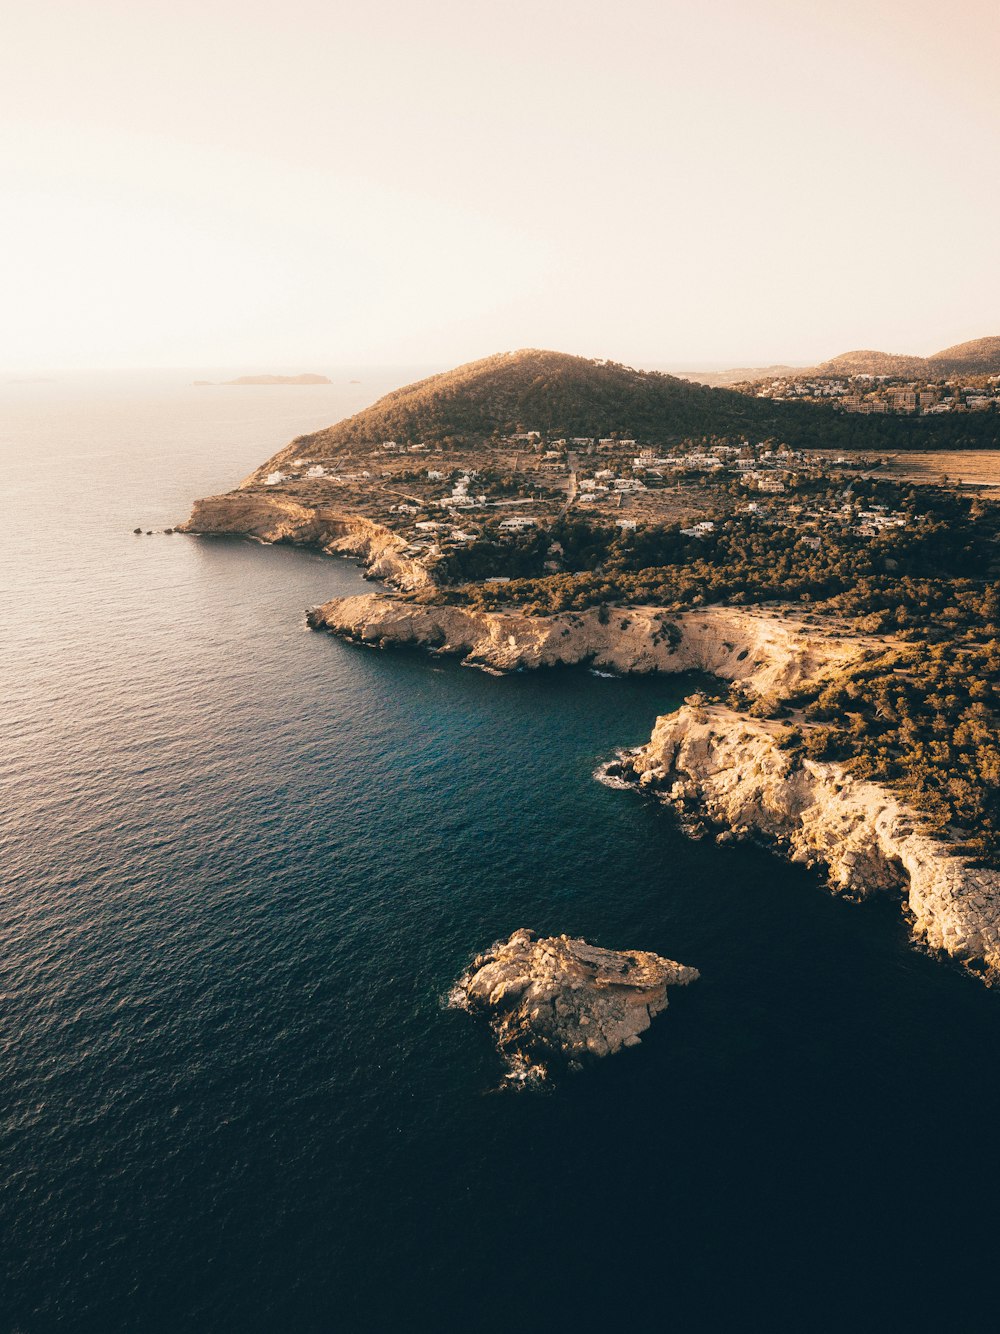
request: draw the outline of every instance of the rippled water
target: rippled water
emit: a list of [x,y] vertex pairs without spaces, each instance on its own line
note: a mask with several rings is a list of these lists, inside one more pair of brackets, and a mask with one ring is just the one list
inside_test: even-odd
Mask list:
[[[303,630],[303,607],[364,586],[352,565],[285,548],[131,533],[176,523],[194,497],[228,487],[295,433],[326,424],[406,374],[325,389],[198,390],[171,376],[0,386],[4,454],[2,899],[0,1004],[0,1330],[392,1330],[629,1328],[776,1329],[938,1327],[991,1328],[998,999],[959,973],[912,950],[892,905],[849,906],[826,895],[809,876],[755,851],[688,843],[655,805],[592,781],[593,766],[617,745],[638,743],[684,690],[677,681],[605,680],[577,671],[495,678],[415,655],[370,653]],[[473,952],[520,925],[663,952],[703,971],[637,1048],[541,1095],[495,1093],[503,1071],[485,1032],[441,1000]]]

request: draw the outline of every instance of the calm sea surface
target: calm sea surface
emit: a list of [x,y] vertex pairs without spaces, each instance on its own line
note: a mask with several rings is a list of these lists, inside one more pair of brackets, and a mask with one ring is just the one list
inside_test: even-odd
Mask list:
[[[639,743],[685,691],[679,682],[604,680],[575,670],[497,679],[415,655],[370,653],[303,630],[305,606],[367,587],[351,564],[289,549],[131,532],[182,520],[194,497],[229,488],[294,434],[334,421],[409,374],[343,370],[334,388],[193,389],[184,374],[0,385],[3,473],[0,998],[0,1331],[205,1331],[938,1328],[995,1329],[999,996],[912,949],[891,905],[849,906],[763,853],[687,842],[660,808],[592,781],[592,769],[618,745]],[[702,969],[703,980],[677,997],[640,1046],[542,1094],[496,1092],[503,1072],[486,1032],[441,999],[474,952],[521,925],[661,952]]]

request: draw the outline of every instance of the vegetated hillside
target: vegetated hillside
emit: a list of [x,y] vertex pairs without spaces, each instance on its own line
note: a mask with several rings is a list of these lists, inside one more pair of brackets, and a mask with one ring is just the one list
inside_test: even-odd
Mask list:
[[873,350],[864,350],[849,352],[822,363],[816,370],[821,375],[881,375],[939,377],[952,374],[1000,374],[1000,337],[986,337],[956,345],[938,352],[927,358],[908,355],[891,354]]
[[492,356],[395,390],[360,413],[308,439],[312,448],[350,443],[472,441],[536,430],[549,437],[620,437],[653,440],[709,429],[770,429],[778,416],[773,405],[759,404],[736,393],[705,388],[666,374],[636,370],[626,366],[548,351],[526,350]]
[[695,384],[669,375],[550,351],[524,350],[490,357],[397,389],[353,417],[293,442],[295,453],[307,450],[313,459],[336,454],[346,446],[371,446],[382,442],[474,444],[497,437],[538,430],[544,437],[620,437],[656,444],[702,435],[741,435],[755,441],[778,437],[797,447],[921,449],[997,447],[996,426],[967,416],[955,423],[938,417],[910,420],[841,415],[825,404],[774,401]]
[[816,369],[819,374],[844,376],[859,375],[919,376],[926,373],[926,359],[915,356],[892,354],[874,350],[857,350],[842,354],[820,364]]
[[1000,337],[994,336],[969,341],[943,350],[932,355],[928,360],[929,367],[938,373],[955,374],[1000,374]]

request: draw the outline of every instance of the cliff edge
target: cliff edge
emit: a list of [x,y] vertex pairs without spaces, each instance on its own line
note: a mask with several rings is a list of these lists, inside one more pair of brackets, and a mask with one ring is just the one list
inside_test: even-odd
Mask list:
[[407,555],[407,541],[390,529],[365,517],[328,506],[307,506],[282,495],[265,495],[247,488],[242,488],[222,495],[196,500],[190,519],[178,526],[177,531],[198,535],[239,536],[267,543],[285,542],[316,547],[330,554],[350,555],[359,558],[370,576],[387,580],[402,589],[412,591],[433,586],[433,582],[420,560]]
[[810,627],[778,609],[716,607],[674,615],[654,607],[602,608],[530,617],[520,612],[489,612],[455,606],[425,605],[383,593],[337,598],[309,612],[308,625],[348,639],[385,648],[395,645],[417,646],[460,657],[466,664],[504,671],[585,663],[621,673],[701,671],[727,680],[744,682],[757,695],[793,688],[804,681],[835,673],[876,647],[861,636]]
[[[659,719],[648,745],[625,757],[610,771],[690,814],[697,814],[741,838],[760,838],[796,863],[826,869],[832,889],[859,897],[887,891],[904,901],[916,939],[959,960],[989,981],[1000,979],[1000,873],[974,865],[945,840],[930,833],[920,815],[884,786],[852,777],[842,765],[805,759],[781,747],[782,724],[755,718],[726,707],[689,705]],[[531,617],[518,612],[486,612],[451,606],[427,606],[383,593],[336,599],[309,613],[309,625],[372,646],[413,645],[461,657],[466,664],[502,671],[584,663],[619,672],[702,672],[740,684],[750,696],[781,695],[818,682],[884,650],[884,641],[810,624],[782,609],[715,607],[673,615],[651,607],[600,609]]]
[[898,894],[906,906],[915,939],[966,964],[992,982],[1000,978],[1000,872],[974,866],[945,841],[922,830],[919,817],[884,786],[852,777],[838,764],[801,758],[781,748],[782,724],[751,718],[723,707],[688,705],[658,719],[649,744],[622,758],[622,773],[660,798],[732,831],[739,838],[758,837],[783,852],[792,862],[825,868],[833,889],[860,897],[886,891]]

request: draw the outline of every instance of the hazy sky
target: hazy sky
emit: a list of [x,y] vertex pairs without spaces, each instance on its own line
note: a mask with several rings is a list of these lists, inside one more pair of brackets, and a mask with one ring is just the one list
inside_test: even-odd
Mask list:
[[928,353],[955,341],[1000,332],[1000,7],[995,0],[836,0],[492,0],[143,0],[7,0],[0,49],[0,295],[0,368],[229,365],[249,370],[371,362],[455,363],[514,346],[543,346],[640,363],[700,367],[817,359],[859,346]]

